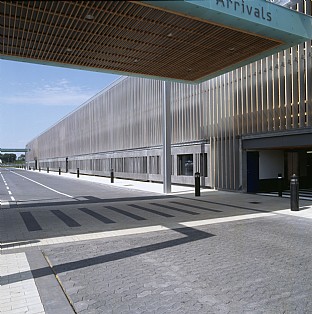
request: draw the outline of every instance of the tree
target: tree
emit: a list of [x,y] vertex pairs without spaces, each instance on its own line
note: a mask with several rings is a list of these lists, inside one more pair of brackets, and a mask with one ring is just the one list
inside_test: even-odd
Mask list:
[[25,154],[21,154],[18,158],[19,161],[25,161]]
[[16,156],[17,158],[16,154],[9,154],[5,153],[7,154],[0,154],[0,159],[1,159],[3,163],[14,163],[16,160]]

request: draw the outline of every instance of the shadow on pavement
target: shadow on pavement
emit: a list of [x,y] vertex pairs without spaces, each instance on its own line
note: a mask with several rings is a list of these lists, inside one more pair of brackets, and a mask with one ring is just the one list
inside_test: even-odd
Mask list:
[[[11,208],[32,208],[50,206],[74,205],[103,203],[122,202],[131,201],[154,200],[174,198],[175,196],[168,195],[160,196],[155,195],[155,196],[132,197],[114,198],[107,198],[103,199],[92,196],[81,196],[75,197],[73,201],[69,200],[67,201],[57,201],[57,199],[52,202],[48,202],[44,199],[45,200],[39,200],[35,202],[29,201],[17,202],[16,205],[11,206]],[[82,197],[86,200],[81,200]]]
[[[209,238],[215,236],[215,235],[189,227],[181,227],[183,228],[170,229],[185,236],[180,238],[138,247],[128,249],[123,251],[100,255],[95,257],[87,258],[76,261],[52,266],[52,269],[55,275],[65,272],[105,263],[119,260],[163,249],[170,248],[192,242]],[[47,276],[51,274],[51,267],[44,267],[29,271],[21,272],[16,276],[18,274],[11,274],[7,276],[3,276],[0,280],[1,285],[6,285],[25,280]]]

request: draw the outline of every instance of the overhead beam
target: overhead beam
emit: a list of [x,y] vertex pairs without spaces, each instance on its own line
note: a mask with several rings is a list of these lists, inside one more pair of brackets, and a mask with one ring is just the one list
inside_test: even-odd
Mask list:
[[[174,12],[174,14],[192,18],[199,21],[204,21],[225,27],[231,30],[237,30],[247,34],[251,34],[274,41],[279,42],[279,45],[259,51],[253,55],[234,62],[232,64],[200,78],[195,82],[202,82],[220,75],[231,71],[299,44],[312,39],[312,17],[276,4],[268,0],[193,0],[185,0],[183,1],[139,1],[146,5],[159,8],[167,12]],[[236,49],[234,44],[232,53],[239,54],[239,49]]]
[[129,75],[181,82],[202,82],[303,42],[312,38],[312,17],[283,7],[264,0],[239,0],[131,1],[0,1],[0,38],[3,42],[0,46],[0,58],[11,60],[28,62],[125,75]]
[[12,148],[11,148],[0,148],[0,152],[25,152],[25,153],[29,151],[29,149]]

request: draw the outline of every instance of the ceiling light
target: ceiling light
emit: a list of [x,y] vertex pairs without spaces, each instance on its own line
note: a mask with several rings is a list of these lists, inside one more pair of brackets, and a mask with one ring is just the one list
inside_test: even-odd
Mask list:
[[93,20],[94,18],[94,16],[90,14],[89,14],[85,16],[85,19],[88,20]]
[[71,52],[74,51],[70,48],[66,48],[66,52]]
[[136,59],[135,58],[134,63],[138,63],[138,59]]
[[171,32],[166,36],[169,37],[171,37],[169,38],[173,37],[173,35]]

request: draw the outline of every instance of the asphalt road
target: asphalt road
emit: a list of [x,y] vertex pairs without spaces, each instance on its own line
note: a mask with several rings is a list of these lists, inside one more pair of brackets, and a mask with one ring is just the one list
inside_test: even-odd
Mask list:
[[80,198],[78,197],[89,197],[107,199],[133,197],[150,196],[155,194],[142,191],[130,191],[126,189],[119,189],[115,187],[106,186],[103,189],[103,185],[89,182],[73,180],[72,179],[60,176],[58,177],[49,175],[44,172],[39,173],[35,172],[9,168],[0,168],[0,200],[13,202],[13,206],[15,201],[18,205],[24,202],[35,202],[45,203],[51,201],[67,201]]

